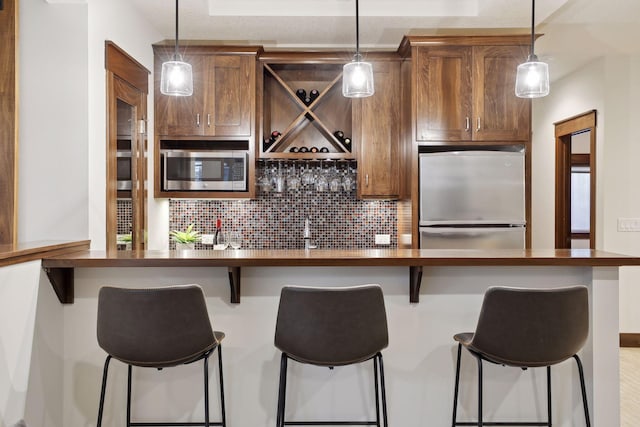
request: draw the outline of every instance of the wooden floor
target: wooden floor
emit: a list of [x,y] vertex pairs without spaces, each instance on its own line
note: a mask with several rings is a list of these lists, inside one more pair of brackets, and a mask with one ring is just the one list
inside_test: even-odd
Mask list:
[[621,427],[636,427],[640,426],[640,348],[620,348],[620,369],[621,399]]

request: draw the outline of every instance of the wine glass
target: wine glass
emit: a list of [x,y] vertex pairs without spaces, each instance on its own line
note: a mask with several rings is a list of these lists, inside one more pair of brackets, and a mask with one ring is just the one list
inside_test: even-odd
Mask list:
[[239,249],[241,246],[242,241],[242,237],[240,233],[238,232],[231,232],[229,235],[228,242],[231,247],[235,250]]

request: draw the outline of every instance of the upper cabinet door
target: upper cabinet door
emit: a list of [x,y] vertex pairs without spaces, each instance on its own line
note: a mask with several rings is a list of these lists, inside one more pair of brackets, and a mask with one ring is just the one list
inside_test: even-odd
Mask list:
[[526,46],[474,46],[473,51],[474,73],[474,108],[475,120],[473,124],[474,130],[474,141],[528,141],[530,137],[530,112],[531,104],[530,100],[516,97],[515,92],[515,83],[517,66],[526,60],[528,51]]
[[394,199],[400,197],[400,100],[401,96],[400,77],[400,63],[392,61],[386,62],[373,62],[375,91],[374,96],[353,100],[354,118],[354,137],[358,144],[357,156],[358,162],[358,198],[383,198]]
[[[194,91],[191,97],[164,96],[156,89],[156,114],[158,118],[156,131],[159,135],[178,136],[252,136],[253,107],[255,103],[255,56],[245,55],[217,55],[195,54],[184,59],[192,65]],[[159,71],[161,66],[159,63],[156,67],[156,87],[159,88]]]
[[470,47],[460,46],[422,46],[416,49],[415,63],[416,77],[415,95],[416,109],[416,141],[462,141],[471,139],[472,103],[472,51]]
[[207,78],[208,88],[206,94],[204,110],[205,130],[205,135],[222,136],[250,136],[255,92],[255,60],[254,56],[222,55],[209,57],[209,74]]
[[176,135],[193,136],[202,135],[203,131],[201,114],[202,104],[204,99],[206,62],[202,55],[184,56],[184,61],[191,64],[193,73],[193,96],[173,96],[161,95],[160,90],[161,67],[162,61],[156,57],[156,68],[155,79],[156,133],[159,135]]

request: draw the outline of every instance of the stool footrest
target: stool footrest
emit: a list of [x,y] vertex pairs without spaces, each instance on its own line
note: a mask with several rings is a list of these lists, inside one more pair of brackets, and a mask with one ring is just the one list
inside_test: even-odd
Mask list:
[[[134,422],[130,423],[130,427],[179,427],[202,426],[206,426],[205,422]],[[224,424],[221,422],[209,422],[209,426],[221,426]]]
[[377,425],[377,421],[285,421],[283,425],[290,425],[313,426],[324,426],[347,425]]
[[[487,422],[483,421],[482,425],[485,426],[548,426],[551,425],[547,422]],[[457,422],[453,425],[458,426],[477,426],[480,424],[477,422]]]

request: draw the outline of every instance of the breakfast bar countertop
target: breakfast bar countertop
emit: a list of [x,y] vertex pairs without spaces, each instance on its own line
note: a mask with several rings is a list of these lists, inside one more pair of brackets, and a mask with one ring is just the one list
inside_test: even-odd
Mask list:
[[53,268],[96,267],[180,267],[215,266],[238,267],[261,266],[593,266],[607,266],[640,265],[640,257],[636,257],[588,249],[537,249],[515,250],[432,250],[410,249],[351,249],[271,250],[265,249],[237,250],[227,249],[225,250],[198,250],[176,251],[171,250],[121,251],[108,252],[104,251],[86,250],[47,257],[43,259],[43,266]]
[[519,267],[545,266],[576,267],[616,267],[630,265],[640,265],[640,258],[594,250],[582,249],[472,250],[372,249],[298,250],[233,250],[220,250],[110,251],[82,250],[43,258],[42,264],[61,303],[74,303],[74,268],[144,267],[226,267],[228,271],[231,303],[240,303],[241,267],[409,267],[409,301],[415,303],[419,302],[420,290],[424,267],[501,267],[506,266]]

